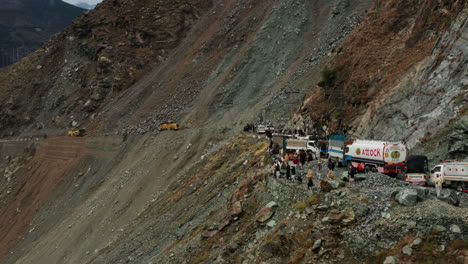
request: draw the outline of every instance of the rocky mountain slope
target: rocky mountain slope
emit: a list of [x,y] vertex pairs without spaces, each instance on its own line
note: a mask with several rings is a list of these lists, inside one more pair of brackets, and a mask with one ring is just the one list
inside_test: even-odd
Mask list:
[[[370,175],[366,181],[325,193],[317,189],[307,192],[303,185],[272,179],[268,171],[271,157],[265,154],[266,142],[246,135],[237,136],[246,122],[270,122],[279,127],[306,128],[313,133],[328,133],[345,129],[363,137],[406,140],[414,152],[420,151],[433,158],[466,157],[466,4],[462,1],[396,1],[347,0],[223,1],[176,0],[140,1],[105,0],[35,52],[18,63],[0,71],[0,151],[0,203],[0,260],[6,263],[111,263],[117,262],[182,263],[242,262],[295,263],[347,261],[353,263],[381,261],[388,256],[415,263],[448,259],[462,264],[466,257],[466,196],[460,195],[460,207],[435,198],[430,189],[416,188],[378,174]],[[397,202],[395,194],[406,189],[415,189],[419,203],[406,207]],[[159,123],[168,119],[177,120],[183,130],[158,132]],[[85,127],[88,133],[84,138],[64,137],[69,127]],[[421,254],[408,254],[409,248]]]
[[0,5],[0,68],[13,64],[22,58],[40,47],[54,34],[64,29],[78,16],[83,13],[84,10],[58,0],[1,0]]

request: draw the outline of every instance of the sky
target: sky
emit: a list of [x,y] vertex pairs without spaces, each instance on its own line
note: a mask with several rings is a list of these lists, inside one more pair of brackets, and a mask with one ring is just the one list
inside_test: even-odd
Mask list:
[[98,3],[102,2],[102,0],[62,0],[62,1],[72,4],[76,4],[82,2],[92,5],[96,5]]

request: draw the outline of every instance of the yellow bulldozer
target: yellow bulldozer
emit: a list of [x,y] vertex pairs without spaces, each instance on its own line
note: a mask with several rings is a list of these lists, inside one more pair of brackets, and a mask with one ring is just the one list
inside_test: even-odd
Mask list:
[[68,131],[68,136],[77,137],[84,136],[86,133],[85,129],[72,129]]
[[159,126],[159,131],[166,130],[178,130],[182,128],[175,122],[171,120],[168,121],[163,123]]

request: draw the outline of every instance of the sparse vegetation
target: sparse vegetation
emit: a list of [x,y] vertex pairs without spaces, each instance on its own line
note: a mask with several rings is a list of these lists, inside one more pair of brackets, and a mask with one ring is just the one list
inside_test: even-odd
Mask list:
[[330,69],[326,67],[325,68],[322,72],[322,78],[318,85],[322,87],[332,87],[337,77],[337,68],[334,68]]

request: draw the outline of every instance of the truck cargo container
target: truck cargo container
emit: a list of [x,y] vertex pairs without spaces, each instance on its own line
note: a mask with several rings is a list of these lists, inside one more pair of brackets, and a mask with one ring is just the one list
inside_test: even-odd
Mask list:
[[401,142],[392,142],[372,140],[348,139],[343,135],[334,135],[330,137],[328,154],[331,160],[337,161],[344,166],[348,166],[352,164],[354,167],[372,171],[376,171],[387,174],[395,175],[404,172],[405,161],[407,153],[405,143]]

